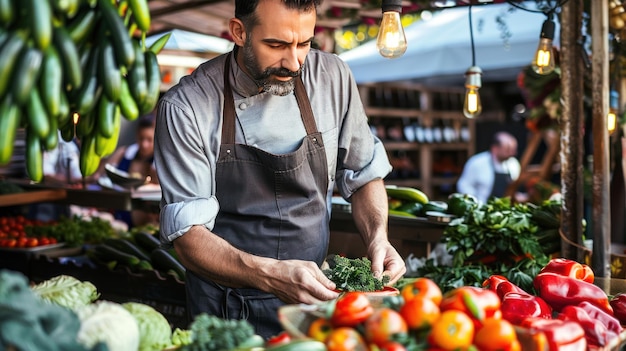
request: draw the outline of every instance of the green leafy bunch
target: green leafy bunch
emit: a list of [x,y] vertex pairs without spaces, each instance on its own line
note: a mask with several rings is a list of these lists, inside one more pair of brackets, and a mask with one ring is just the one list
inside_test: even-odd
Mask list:
[[558,204],[549,204],[539,207],[530,203],[512,203],[509,197],[490,199],[487,203],[466,212],[464,216],[453,219],[444,230],[442,240],[452,258],[452,266],[437,266],[433,259],[428,259],[423,266],[418,269],[418,274],[432,279],[445,291],[465,285],[481,286],[483,281],[493,274],[502,275],[527,291],[532,291],[532,279],[549,260],[540,238],[547,235],[544,227],[538,224],[534,218],[538,210],[546,210],[548,206],[557,208]]
[[366,257],[352,259],[339,255],[335,255],[329,264],[331,268],[323,270],[324,274],[335,283],[338,289],[344,291],[358,291],[369,292],[382,290],[384,286],[391,279],[387,276],[383,276],[381,279],[375,278],[371,270],[371,261]]
[[192,343],[183,346],[180,350],[187,351],[207,351],[230,350],[235,349],[246,341],[255,336],[254,327],[246,320],[228,320],[219,318],[219,317],[203,313],[196,316],[190,326]]

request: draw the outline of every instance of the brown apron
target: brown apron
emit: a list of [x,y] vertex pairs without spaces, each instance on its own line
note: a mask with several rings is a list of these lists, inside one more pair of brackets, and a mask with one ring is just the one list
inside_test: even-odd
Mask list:
[[[235,247],[250,254],[284,260],[289,259],[309,260],[321,265],[326,255],[329,238],[329,216],[327,208],[328,170],[322,135],[318,132],[306,91],[300,77],[296,78],[295,94],[307,134],[299,148],[294,152],[282,155],[274,155],[254,147],[235,143],[236,114],[229,76],[230,56],[226,60],[224,78],[225,98],[221,145],[216,168],[216,196],[221,206],[212,232],[226,240]],[[283,303],[273,295],[256,289],[237,289],[219,285],[201,278],[188,270],[186,283],[188,306],[190,317],[205,312],[224,318],[246,319],[255,327],[256,333],[267,338],[283,330],[277,318],[277,310]]]

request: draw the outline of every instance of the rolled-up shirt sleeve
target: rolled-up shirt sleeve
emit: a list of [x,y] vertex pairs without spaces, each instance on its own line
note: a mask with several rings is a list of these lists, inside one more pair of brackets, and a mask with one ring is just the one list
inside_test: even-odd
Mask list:
[[160,222],[161,244],[166,247],[171,246],[171,242],[185,233],[194,225],[201,225],[212,230],[219,208],[218,202],[214,195],[214,157],[206,144],[207,140],[200,131],[205,127],[198,125],[198,119],[194,117],[192,110],[188,109],[185,105],[162,99],[159,103],[155,133],[155,162],[162,191]]

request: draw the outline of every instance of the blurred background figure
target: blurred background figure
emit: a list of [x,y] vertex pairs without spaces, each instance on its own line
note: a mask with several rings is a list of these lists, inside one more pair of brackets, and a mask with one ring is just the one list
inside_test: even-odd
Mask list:
[[[43,152],[43,177],[42,184],[57,186],[63,186],[82,187],[82,175],[79,165],[79,157],[80,151],[79,146],[76,140],[68,141],[63,140],[59,132],[57,148]],[[38,203],[30,206],[30,217],[42,221],[54,221],[64,217],[70,217],[70,205],[54,203]]]
[[[508,132],[501,131],[494,134],[489,150],[484,151],[473,156],[468,159],[464,166],[463,171],[457,183],[457,191],[475,196],[482,203],[486,203],[490,197],[501,197],[505,196],[507,189],[511,183],[519,177],[521,169],[520,163],[516,157],[518,144],[516,138]],[[516,201],[525,201],[525,194],[516,193],[515,198]]]
[[155,127],[153,115],[147,115],[138,121],[135,137],[135,142],[129,145],[119,146],[111,156],[107,158],[105,162],[114,166],[119,170],[127,172],[133,177],[139,177],[146,180],[147,183],[151,183],[158,184],[158,180],[156,174],[153,157],[154,151],[154,131]]
[[[143,117],[138,121],[134,142],[128,145],[119,146],[113,154],[102,162],[97,174],[104,175],[104,166],[107,164],[114,166],[119,170],[126,172],[132,177],[137,178],[144,179],[146,183],[158,184],[158,180],[155,169],[153,156],[154,150],[154,131],[155,129],[154,116],[150,114]],[[116,219],[126,222],[130,228],[150,224],[158,225],[158,214],[141,210],[135,210],[131,211],[116,211],[114,215]]]

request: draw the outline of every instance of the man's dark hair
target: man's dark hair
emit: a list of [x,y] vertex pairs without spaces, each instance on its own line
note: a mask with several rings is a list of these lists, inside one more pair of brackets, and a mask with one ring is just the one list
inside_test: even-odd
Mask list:
[[[256,8],[261,0],[235,0],[235,17],[242,21],[248,30],[252,29],[258,22],[258,19],[255,13]],[[303,11],[309,11],[313,10],[319,6],[323,0],[282,0],[282,2],[288,9],[297,9]]]
[[137,127],[138,131],[140,129],[150,128],[154,127],[155,123],[155,116],[152,114],[148,114],[141,117],[138,122]]

